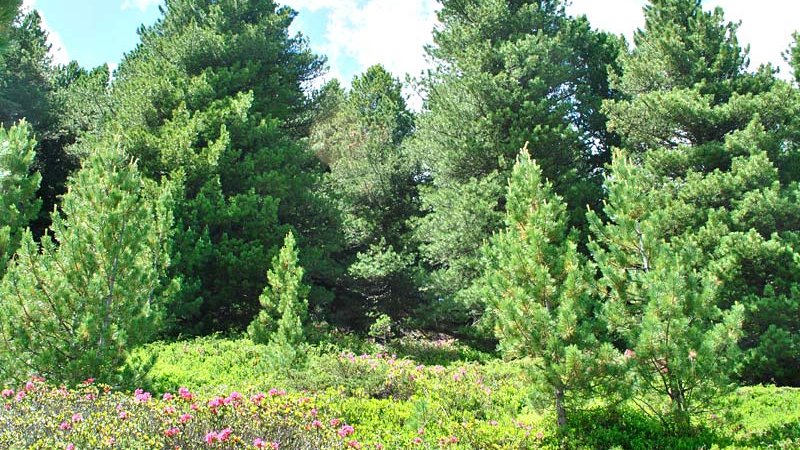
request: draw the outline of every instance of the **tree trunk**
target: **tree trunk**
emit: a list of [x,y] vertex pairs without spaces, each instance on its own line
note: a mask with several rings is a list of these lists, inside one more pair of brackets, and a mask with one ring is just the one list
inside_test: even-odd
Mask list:
[[566,427],[567,420],[565,408],[564,403],[564,391],[562,387],[556,387],[554,393],[556,410],[557,414],[557,422],[559,431],[563,431]]

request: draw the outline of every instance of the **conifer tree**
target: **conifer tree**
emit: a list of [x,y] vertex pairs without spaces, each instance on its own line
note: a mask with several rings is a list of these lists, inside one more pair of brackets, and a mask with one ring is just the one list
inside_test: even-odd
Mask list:
[[111,106],[114,112],[101,127],[75,149],[81,156],[92,152],[96,142],[109,142],[119,135],[139,162],[142,173],[153,180],[166,176],[182,182],[182,198],[176,201],[176,230],[171,272],[183,280],[181,294],[170,310],[184,333],[200,334],[221,330],[246,328],[259,309],[258,299],[271,258],[280,250],[281,238],[289,228],[298,230],[313,290],[310,295],[316,307],[330,300],[327,288],[335,283],[339,271],[329,255],[339,247],[328,220],[333,216],[314,190],[323,168],[298,139],[308,134],[307,100],[303,88],[321,72],[323,61],[310,52],[303,36],[290,34],[289,27],[297,13],[272,1],[258,0],[211,2],[204,0],[168,0],[156,24],[141,30],[141,44],[122,61],[111,87]]
[[36,142],[33,138],[31,128],[24,120],[7,130],[0,126],[0,279],[5,272],[6,264],[18,247],[24,230],[38,214],[42,202],[35,197],[41,178],[38,172],[33,172]]
[[[606,184],[608,196],[604,211],[609,220],[603,222],[593,211],[588,215],[593,237],[590,247],[601,275],[599,286],[605,300],[604,314],[614,341],[623,344],[636,378],[634,399],[643,410],[660,418],[669,426],[683,432],[688,431],[693,417],[714,404],[731,384],[731,378],[739,353],[737,342],[740,338],[743,307],[738,304],[724,310],[717,306],[716,290],[720,284],[713,272],[697,269],[697,260],[702,251],[690,242],[665,240],[665,223],[671,211],[665,207],[671,202],[667,189],[661,190],[650,189],[653,178],[646,170],[634,164],[624,152],[617,151]],[[651,402],[654,397],[669,404],[668,414],[662,414],[661,404]]]
[[491,239],[486,250],[486,273],[482,278],[487,305],[487,313],[491,318],[501,349],[508,356],[533,357],[537,368],[535,374],[554,399],[559,429],[563,430],[567,424],[567,413],[584,394],[592,393],[609,370],[613,369],[616,352],[610,344],[599,342],[594,333],[599,329],[595,315],[596,298],[593,289],[593,274],[587,261],[579,253],[575,242],[576,234],[568,231],[567,205],[553,191],[552,185],[543,179],[541,168],[532,160],[526,148],[520,154],[509,178],[505,227]]
[[381,66],[377,64],[353,79],[351,90],[345,93],[336,84],[325,87],[327,112],[315,121],[310,140],[311,147],[330,169],[323,180],[326,191],[335,204],[340,215],[344,245],[342,257],[348,265],[348,276],[342,280],[336,310],[338,314],[354,317],[364,316],[365,311],[375,309],[395,315],[410,313],[416,305],[418,296],[413,278],[414,253],[410,240],[408,220],[418,213],[416,173],[402,144],[413,130],[413,116],[406,106],[401,83]]
[[11,263],[0,287],[0,352],[5,363],[0,369],[3,379],[37,374],[59,381],[74,382],[93,377],[112,383],[125,360],[127,350],[152,338],[159,330],[168,283],[164,282],[171,225],[170,190],[143,179],[134,163],[118,147],[98,148],[71,179],[60,210],[54,211],[52,229],[41,239],[41,250],[28,231],[23,237],[21,246]]
[[279,253],[272,261],[272,267],[268,273],[268,284],[264,289],[260,297],[261,310],[256,318],[250,325],[248,330],[252,340],[257,343],[268,343],[277,351],[290,352],[305,341],[303,325],[308,315],[308,302],[307,298],[309,289],[303,282],[304,270],[299,264],[296,242],[293,234],[289,232],[285,237],[284,244]]
[[610,128],[619,133],[632,160],[651,178],[640,189],[668,190],[672,194],[659,206],[666,211],[659,226],[663,240],[699,249],[694,258],[683,262],[701,271],[712,270],[721,284],[714,291],[718,306],[725,309],[740,301],[746,309],[742,347],[747,353],[738,373],[746,382],[758,383],[798,384],[800,380],[783,367],[800,368],[797,333],[800,328],[797,302],[792,300],[798,287],[797,236],[800,217],[795,201],[800,172],[800,125],[796,119],[800,101],[800,92],[774,76],[772,67],[764,66],[754,73],[747,72],[747,50],[740,47],[736,35],[737,25],[725,22],[722,9],[706,11],[699,0],[653,0],[645,9],[645,27],[634,34],[635,49],[621,57],[622,74],[613,78],[613,84],[626,98],[606,102]]
[[565,14],[565,1],[444,0],[438,14],[441,25],[434,33],[434,43],[428,50],[436,69],[420,83],[428,99],[419,117],[414,138],[409,144],[421,165],[420,179],[427,182],[419,197],[424,216],[414,222],[422,260],[434,270],[421,288],[442,307],[441,315],[427,314],[439,323],[469,319],[458,312],[480,315],[480,308],[457,308],[457,304],[480,305],[480,300],[469,295],[468,287],[480,275],[479,254],[483,242],[502,225],[504,184],[521,142],[529,141],[531,153],[567,204],[572,225],[582,222],[586,205],[601,199],[599,169],[608,159],[608,147],[616,141],[606,130],[605,117],[600,108],[602,100],[613,95],[608,85],[607,66],[615,62],[620,45],[615,37],[592,30],[585,17],[573,18]]

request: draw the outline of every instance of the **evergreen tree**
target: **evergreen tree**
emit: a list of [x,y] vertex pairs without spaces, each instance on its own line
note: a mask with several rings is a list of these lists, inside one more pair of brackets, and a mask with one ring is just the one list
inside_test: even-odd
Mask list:
[[10,33],[13,26],[13,20],[17,17],[21,4],[21,0],[2,0],[0,3],[0,54],[4,51],[10,39]]
[[165,175],[182,182],[182,198],[176,201],[176,229],[172,274],[182,279],[182,293],[171,309],[185,334],[246,327],[258,311],[258,299],[270,261],[280,248],[280,238],[290,227],[300,232],[310,280],[315,284],[311,298],[316,307],[331,298],[324,288],[334,284],[337,271],[328,255],[337,249],[328,220],[333,218],[314,192],[322,167],[297,139],[308,132],[307,100],[303,92],[304,84],[319,74],[323,62],[308,50],[304,39],[287,31],[296,13],[271,1],[210,2],[203,0],[169,0],[158,23],[141,30],[142,43],[122,61],[111,87],[111,107],[114,112],[97,132],[86,138],[76,149],[81,156],[91,153],[96,143],[108,142],[120,133],[146,176],[155,180]]
[[75,382],[91,377],[114,383],[117,370],[124,364],[127,350],[150,339],[159,329],[167,285],[162,279],[169,261],[167,249],[171,224],[169,200],[171,191],[143,179],[134,163],[117,147],[97,149],[72,178],[60,211],[54,211],[52,230],[41,239],[41,250],[28,231],[23,237],[21,246],[11,263],[0,287],[0,356],[5,364],[0,367],[0,375],[5,379],[37,374],[60,381]]
[[541,168],[531,159],[527,149],[523,149],[509,178],[505,227],[491,239],[486,250],[487,262],[483,279],[488,313],[492,318],[501,349],[508,355],[534,358],[537,375],[546,389],[554,397],[559,429],[563,430],[567,424],[567,412],[582,394],[591,393],[604,377],[604,372],[613,367],[616,352],[610,344],[599,342],[595,336],[597,321],[594,316],[596,300],[593,290],[593,275],[589,265],[579,253],[575,242],[576,234],[568,232],[567,205],[554,192],[551,184],[543,180]]
[[[592,211],[589,216],[593,237],[590,247],[601,274],[599,285],[605,299],[604,315],[614,340],[624,346],[636,377],[635,401],[643,410],[664,420],[665,424],[682,432],[689,431],[692,418],[719,400],[725,389],[731,386],[730,379],[739,354],[737,342],[741,336],[742,305],[736,305],[723,311],[717,305],[716,291],[719,284],[712,271],[697,270],[697,260],[703,252],[689,242],[665,242],[664,223],[672,212],[664,207],[671,201],[667,190],[650,190],[653,177],[621,151],[616,153],[606,185],[609,196],[604,210],[608,219],[605,223]],[[650,401],[654,396],[669,400],[669,414],[663,414],[660,403]]]
[[303,284],[304,269],[298,264],[298,252],[293,234],[289,232],[286,236],[280,252],[272,261],[272,268],[268,273],[268,283],[260,297],[261,310],[248,329],[251,339],[257,343],[269,343],[273,351],[281,354],[280,356],[287,359],[293,359],[297,346],[305,342],[303,325],[308,315],[308,287]]
[[[798,288],[796,245],[800,215],[795,202],[800,168],[797,112],[800,105],[800,92],[776,78],[768,65],[753,73],[746,72],[747,51],[738,45],[735,25],[725,22],[722,10],[705,11],[699,0],[654,0],[645,9],[645,28],[635,33],[635,49],[621,57],[622,75],[615,78],[613,83],[627,98],[605,103],[610,128],[620,134],[630,155],[652,179],[646,183],[647,189],[668,190],[672,195],[660,206],[666,210],[660,227],[663,238],[680,246],[689,245],[698,249],[698,254],[686,263],[701,271],[712,267],[721,284],[713,293],[722,309],[741,301],[746,309],[742,347],[747,353],[739,372],[746,381],[796,384],[799,380],[783,367],[799,368],[797,331],[800,327],[797,298],[793,294]],[[785,320],[773,313],[781,309],[793,319]]]
[[419,176],[429,182],[421,192],[422,219],[415,221],[415,234],[420,243],[420,254],[434,271],[423,288],[445,308],[442,314],[430,316],[441,323],[458,317],[450,300],[457,298],[469,301],[466,289],[479,274],[479,250],[485,239],[501,226],[504,208],[503,185],[520,142],[529,141],[531,152],[554,188],[567,201],[571,224],[581,223],[586,204],[595,204],[601,196],[598,171],[607,160],[608,146],[616,141],[606,132],[605,117],[600,110],[601,100],[612,95],[607,79],[607,66],[614,63],[619,49],[618,39],[591,29],[585,17],[571,18],[566,15],[563,1],[444,0],[438,15],[442,25],[434,34],[434,45],[427,50],[436,65],[430,76],[422,80],[422,89],[427,95],[425,109],[418,119],[415,137],[411,144],[422,169]]
[[327,165],[329,170],[324,179],[326,190],[336,205],[340,215],[345,246],[342,257],[349,266],[347,279],[342,280],[342,287],[336,307],[338,315],[364,316],[364,309],[377,309],[397,315],[413,311],[416,292],[413,276],[414,253],[410,249],[408,222],[418,211],[415,172],[402,145],[413,129],[413,118],[402,95],[402,85],[381,66],[372,66],[363,74],[354,78],[351,90],[345,94],[336,84],[326,87],[325,111],[315,121],[310,141],[312,149]]
[[16,250],[25,229],[34,218],[38,215],[41,203],[35,196],[42,176],[32,171],[35,155],[35,149],[36,143],[32,136],[32,131],[30,127],[24,120],[19,123],[7,130],[0,126],[0,279],[5,272],[6,263]]

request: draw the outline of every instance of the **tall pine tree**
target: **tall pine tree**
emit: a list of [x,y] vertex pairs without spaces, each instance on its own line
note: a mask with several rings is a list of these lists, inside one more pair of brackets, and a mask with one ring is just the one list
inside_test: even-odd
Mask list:
[[599,342],[594,333],[601,329],[595,316],[597,300],[593,286],[593,273],[585,258],[577,252],[576,233],[568,231],[567,206],[553,191],[552,185],[543,179],[541,169],[524,148],[509,178],[505,227],[491,239],[486,249],[485,274],[480,281],[487,304],[487,313],[494,324],[495,333],[505,354],[520,357],[532,357],[536,368],[535,375],[554,400],[559,429],[564,430],[567,424],[567,412],[600,385],[609,369],[614,369],[617,352],[610,344]]
[[33,373],[64,382],[77,382],[92,376],[113,383],[120,367],[124,364],[127,350],[150,339],[158,332],[164,310],[165,293],[169,286],[164,280],[171,232],[170,190],[143,179],[136,166],[118,147],[98,148],[72,178],[59,211],[54,211],[52,229],[42,239],[40,248],[27,231],[0,287],[0,357],[4,363],[0,371],[3,378],[23,378]]
[[746,381],[797,385],[800,365],[797,332],[800,328],[798,291],[798,235],[800,219],[796,205],[800,137],[797,116],[800,100],[797,89],[776,78],[768,65],[753,73],[746,72],[747,51],[738,45],[735,25],[725,22],[722,10],[704,11],[700,0],[655,0],[645,7],[645,27],[634,35],[635,49],[621,57],[622,75],[615,78],[613,84],[626,98],[605,103],[610,128],[619,133],[632,159],[646,170],[648,189],[669,191],[670,197],[661,207],[667,211],[660,226],[663,239],[678,246],[688,245],[698,249],[697,257],[685,262],[700,270],[713,269],[721,284],[714,292],[718,306],[725,308],[742,301],[746,309],[745,334],[741,344],[747,355],[739,371]]
[[602,100],[612,95],[607,78],[607,66],[615,62],[619,47],[615,37],[591,30],[587,19],[567,17],[564,1],[444,0],[438,15],[442,26],[434,32],[434,44],[427,50],[436,67],[421,83],[428,98],[411,144],[422,169],[419,177],[427,179],[428,185],[421,193],[423,217],[415,222],[415,232],[424,261],[434,269],[424,288],[437,305],[447,305],[439,323],[458,317],[450,300],[468,297],[466,289],[479,274],[478,256],[481,245],[502,223],[505,202],[503,187],[520,143],[529,141],[532,155],[539,163],[545,176],[567,203],[571,223],[581,223],[586,204],[595,204],[601,196],[598,170],[608,160],[608,146],[615,141],[606,131],[605,117],[600,110]]

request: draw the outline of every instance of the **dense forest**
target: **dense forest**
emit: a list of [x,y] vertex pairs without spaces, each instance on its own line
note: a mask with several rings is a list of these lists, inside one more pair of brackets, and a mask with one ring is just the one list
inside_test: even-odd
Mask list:
[[[304,392],[347,386],[354,398],[401,400],[405,388],[395,379],[374,392],[348,384],[378,369],[413,371],[395,360],[424,362],[414,380],[441,366],[446,379],[517,380],[512,397],[528,398],[507,423],[523,424],[523,411],[541,411],[552,431],[518,441],[461,436],[441,422],[442,437],[425,448],[608,448],[693,448],[722,443],[762,449],[762,443],[714,437],[707,417],[735,409],[730,400],[755,385],[772,385],[765,399],[797,395],[800,375],[800,35],[784,52],[796,80],[768,64],[749,71],[748,51],[721,9],[707,10],[699,0],[651,0],[644,6],[645,22],[632,41],[595,29],[587,18],[567,15],[564,0],[441,0],[429,55],[433,67],[413,81],[425,104],[413,112],[406,102],[407,83],[377,64],[354,78],[350,85],[316,82],[326,73],[326,57],[312,53],[307,38],[288,31],[297,13],[271,0],[166,0],[157,23],[139,29],[140,41],[115,69],[53,64],[39,14],[4,0],[0,23],[0,383],[59,386],[127,392],[137,386],[189,400],[197,376],[181,379],[178,365],[159,375],[159,364],[190,349],[212,347],[262,361],[258,377]],[[363,448],[350,438],[359,417],[388,415],[364,404],[349,413],[332,405],[327,413],[354,418],[332,424],[339,436],[306,438],[285,429],[271,429],[275,438],[253,440],[247,419],[218,433],[203,429],[206,444],[223,448]],[[444,341],[454,348],[453,363],[474,361],[482,365],[451,374],[441,358],[424,359]],[[104,448],[106,444],[59,437],[36,448]],[[580,441],[593,421],[604,421],[622,435]],[[778,428],[788,449],[800,444],[797,424]],[[161,439],[184,437],[190,449],[189,431],[177,426],[155,434]],[[122,448],[173,448],[132,436]],[[493,415],[466,400],[459,406],[489,424]],[[342,379],[317,384],[299,379],[340,370]],[[400,421],[424,444],[425,426],[406,418]],[[213,376],[226,376],[249,364],[235,359]],[[91,413],[83,409],[59,428],[69,431]],[[5,412],[0,425],[16,434],[22,425]],[[257,386],[244,378],[208,388]],[[372,371],[342,370],[346,362],[372,365]],[[0,432],[0,442],[14,447],[17,437]],[[136,405],[150,401],[149,393],[136,390]],[[630,432],[647,434],[642,442],[625,441]],[[655,442],[650,433],[688,441]],[[389,432],[362,439],[389,443]],[[340,357],[342,350],[379,355]],[[59,408],[48,396],[37,408]]]

